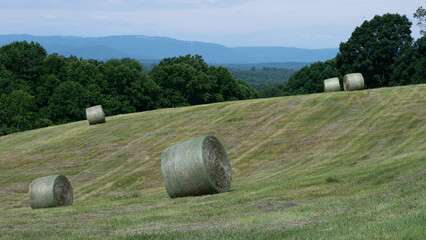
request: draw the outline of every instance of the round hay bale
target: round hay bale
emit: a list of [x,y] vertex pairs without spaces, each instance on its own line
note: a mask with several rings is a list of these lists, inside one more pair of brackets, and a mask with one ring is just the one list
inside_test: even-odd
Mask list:
[[195,196],[207,194],[221,193],[228,191],[231,183],[231,166],[225,149],[216,137],[209,135],[208,135],[182,142],[165,149],[162,154],[161,165],[162,175],[166,190],[168,194],[171,198],[187,196]]
[[335,77],[336,78],[332,78],[326,79],[324,81],[324,92],[340,91],[341,90],[340,87],[339,78]]
[[69,181],[65,176],[61,175],[53,175],[39,178],[32,181],[29,187],[29,195],[30,205],[32,209],[41,208],[45,208],[63,206],[72,205],[73,201],[73,190],[71,185]]
[[343,80],[344,90],[347,91],[361,90],[364,89],[365,84],[364,83],[364,79],[361,73],[350,73],[352,74],[347,74],[345,75]]
[[86,109],[86,115],[88,122],[89,120],[89,125],[92,125],[100,123],[105,123],[105,115],[104,113],[101,105],[95,105],[97,106],[90,107]]

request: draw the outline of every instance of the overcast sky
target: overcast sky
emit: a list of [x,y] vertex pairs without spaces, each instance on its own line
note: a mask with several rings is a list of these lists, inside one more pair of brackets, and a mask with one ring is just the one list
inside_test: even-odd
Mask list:
[[337,48],[340,42],[347,41],[356,26],[360,26],[363,21],[372,19],[376,15],[381,15],[387,13],[397,13],[407,16],[413,23],[412,36],[416,38],[420,36],[413,14],[419,6],[425,7],[425,1],[421,0],[263,0],[159,0],[155,1],[145,0],[0,0],[0,34],[64,35],[75,36],[145,35],[150,36],[164,36],[182,40],[211,42],[229,46],[281,46],[307,48]]

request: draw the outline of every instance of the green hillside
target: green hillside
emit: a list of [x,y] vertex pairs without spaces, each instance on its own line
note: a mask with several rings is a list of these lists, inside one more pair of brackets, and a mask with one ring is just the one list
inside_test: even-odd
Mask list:
[[[0,239],[144,239],[171,238],[192,239],[197,238],[266,239],[292,238],[301,239],[420,239],[425,237],[426,211],[426,84],[350,92],[325,93],[299,96],[229,102],[152,111],[108,117],[106,124],[90,126],[83,121],[4,136],[0,138]],[[226,147],[232,166],[233,181],[230,192],[206,196],[169,199],[162,182],[160,164],[162,151],[170,145],[206,134],[215,135]],[[32,210],[29,206],[28,187],[32,179],[54,174],[65,174],[70,180],[74,189],[74,205],[65,207]]]

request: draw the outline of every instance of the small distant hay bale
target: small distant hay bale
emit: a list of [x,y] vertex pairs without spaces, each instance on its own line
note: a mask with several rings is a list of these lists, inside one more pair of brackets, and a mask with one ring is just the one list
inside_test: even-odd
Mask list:
[[73,201],[73,190],[71,185],[69,181],[65,176],[61,175],[53,175],[39,178],[32,181],[29,187],[29,195],[30,205],[32,209],[41,208],[45,208],[63,206],[72,205]]
[[324,92],[329,92],[338,91],[342,90],[340,88],[339,78],[336,77],[334,78],[325,79],[324,82]]
[[352,74],[347,74],[345,75],[343,80],[344,90],[347,91],[361,90],[364,89],[365,83],[364,84],[364,79],[361,73],[350,73]]
[[89,120],[89,125],[99,124],[101,123],[105,123],[105,115],[104,113],[101,105],[95,105],[97,106],[90,107],[86,109],[86,115],[88,122]]
[[161,165],[162,175],[166,190],[168,194],[171,198],[187,196],[195,196],[218,193],[227,192],[230,188],[232,176],[230,163],[225,149],[217,138],[211,135],[207,135],[201,137],[182,142],[165,149],[162,154]]

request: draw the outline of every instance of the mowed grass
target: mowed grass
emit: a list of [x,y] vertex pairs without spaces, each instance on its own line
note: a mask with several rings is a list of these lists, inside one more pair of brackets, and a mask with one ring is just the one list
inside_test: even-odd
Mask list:
[[[106,124],[90,126],[83,121],[0,137],[0,238],[9,239],[260,239],[426,239],[426,85],[411,86],[348,92],[326,93],[298,96],[230,102],[153,111],[108,117]],[[161,153],[167,147],[179,142],[211,133],[220,140],[227,150],[232,166],[233,181],[229,192],[221,194],[170,199],[165,191],[161,175]],[[28,192],[29,183],[36,178],[55,174],[65,174],[70,180],[74,189],[74,202],[72,206],[34,210],[29,207]]]

